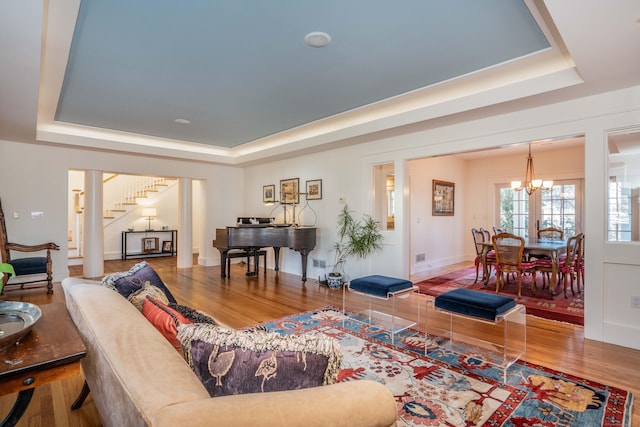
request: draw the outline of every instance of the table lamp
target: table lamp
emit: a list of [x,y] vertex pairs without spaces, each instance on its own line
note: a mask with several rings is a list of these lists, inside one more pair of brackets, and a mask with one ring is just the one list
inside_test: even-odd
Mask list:
[[156,208],[148,207],[150,208],[143,208],[142,215],[148,219],[148,226],[147,231],[151,231],[152,230],[151,225],[151,220],[156,217],[157,213]]

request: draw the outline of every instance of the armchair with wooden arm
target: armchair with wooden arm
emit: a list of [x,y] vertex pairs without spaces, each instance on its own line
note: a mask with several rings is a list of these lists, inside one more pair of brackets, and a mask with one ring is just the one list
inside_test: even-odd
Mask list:
[[[6,286],[18,285],[23,289],[25,284],[40,283],[46,283],[48,294],[53,294],[51,250],[59,250],[59,246],[52,242],[33,245],[14,243],[8,241],[4,214],[0,201],[0,262],[12,265],[15,272],[15,283],[7,283],[9,279],[8,274],[2,274],[3,291]],[[11,257],[11,251],[26,253],[46,252],[46,256],[29,256],[13,259]]]

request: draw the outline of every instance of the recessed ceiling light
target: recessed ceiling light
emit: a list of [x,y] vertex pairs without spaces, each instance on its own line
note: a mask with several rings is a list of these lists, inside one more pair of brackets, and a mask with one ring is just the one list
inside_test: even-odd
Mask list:
[[331,40],[330,35],[324,32],[310,32],[305,36],[304,40],[307,45],[311,47],[317,48],[324,47],[330,44]]
[[175,119],[174,122],[178,124],[189,124],[191,123],[190,120],[181,118],[177,118],[179,119]]

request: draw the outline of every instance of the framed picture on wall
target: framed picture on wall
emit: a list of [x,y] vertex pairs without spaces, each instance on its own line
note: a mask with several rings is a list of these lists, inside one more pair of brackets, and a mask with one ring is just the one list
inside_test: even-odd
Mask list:
[[299,204],[299,178],[280,180],[280,204]]
[[146,253],[158,251],[159,239],[160,238],[154,237],[145,237],[143,238],[142,239],[142,248],[144,253]]
[[267,185],[263,186],[263,203],[271,203],[275,202],[275,186],[276,185],[272,184],[271,185]]
[[306,181],[306,200],[318,200],[322,199],[322,179],[317,179],[313,180]]
[[433,180],[432,189],[432,216],[454,216],[455,187],[455,183],[437,180]]

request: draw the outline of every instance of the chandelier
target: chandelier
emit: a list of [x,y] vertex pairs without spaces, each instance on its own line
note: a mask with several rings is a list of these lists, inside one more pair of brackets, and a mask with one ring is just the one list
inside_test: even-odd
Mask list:
[[540,188],[548,190],[553,186],[553,180],[546,180],[536,179],[534,171],[533,159],[531,155],[531,144],[529,144],[529,151],[528,155],[524,182],[520,181],[511,181],[511,188],[516,191],[520,191],[524,189],[528,195],[530,195]]

